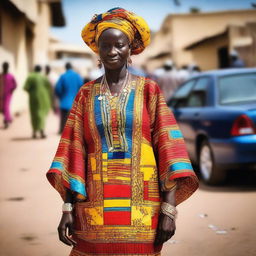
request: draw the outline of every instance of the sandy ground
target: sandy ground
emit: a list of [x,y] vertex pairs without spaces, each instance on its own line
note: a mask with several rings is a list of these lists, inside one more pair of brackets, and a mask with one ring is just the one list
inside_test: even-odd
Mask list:
[[[0,129],[0,212],[0,256],[61,256],[68,255],[70,248],[59,243],[56,230],[61,213],[61,201],[59,196],[51,187],[46,180],[45,175],[54,155],[59,139],[57,134],[58,124],[57,118],[51,114],[48,120],[47,134],[48,138],[44,140],[30,140],[31,130],[29,123],[29,118],[26,113],[16,118],[12,126],[7,130]],[[175,236],[164,245],[162,256],[251,256],[256,255],[256,179],[254,175],[250,174],[243,175],[243,179],[239,178],[239,174],[234,174],[226,185],[222,187],[208,187],[201,184],[199,190],[188,200],[178,207],[179,215],[177,221],[177,230]]]

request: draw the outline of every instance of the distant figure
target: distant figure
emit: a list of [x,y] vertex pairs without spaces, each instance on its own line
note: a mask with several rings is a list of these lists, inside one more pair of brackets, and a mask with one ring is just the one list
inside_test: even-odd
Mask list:
[[201,70],[199,66],[195,64],[191,64],[188,68],[189,73],[190,77],[197,75],[201,72]]
[[81,86],[83,85],[83,81],[79,74],[72,70],[72,67],[70,63],[66,63],[65,68],[66,68],[66,72],[60,76],[55,88],[55,93],[59,99],[60,103],[60,110],[61,116],[59,132],[61,134],[63,130],[70,110],[74,99]]
[[9,67],[9,63],[8,62],[4,62],[2,66],[3,72],[4,73],[0,74],[0,112],[3,112],[4,118],[4,128],[7,129],[12,120],[11,114],[10,111],[10,104],[13,92],[16,88],[17,87],[16,82],[16,81],[13,75],[8,72]]
[[37,132],[40,132],[41,138],[45,138],[46,136],[44,131],[45,127],[45,120],[48,113],[51,107],[52,103],[52,92],[50,83],[44,75],[40,74],[42,68],[37,64],[34,69],[34,72],[30,73],[25,83],[24,88],[29,94],[29,102],[31,121],[33,130],[33,134],[32,136],[34,139],[37,138]]
[[190,75],[188,68],[188,66],[187,65],[183,65],[179,71],[178,72],[178,85],[182,84],[184,82],[188,79],[189,79]]
[[[50,66],[48,65],[46,65],[45,68],[45,74],[51,85],[52,91],[53,92],[54,90],[55,85],[58,79],[58,75],[54,72],[52,71]],[[52,92],[52,99],[53,109],[55,113],[56,113],[60,112],[57,110],[59,109],[58,106],[58,100],[55,94],[53,93]]]
[[163,66],[163,72],[157,79],[158,84],[162,91],[166,102],[169,101],[170,98],[177,87],[178,86],[177,73],[177,72],[174,68],[174,66],[172,62],[168,61],[167,60]]
[[230,54],[230,67],[233,68],[241,68],[245,67],[245,64],[243,60],[239,58],[239,56],[237,52],[238,51],[232,50]]

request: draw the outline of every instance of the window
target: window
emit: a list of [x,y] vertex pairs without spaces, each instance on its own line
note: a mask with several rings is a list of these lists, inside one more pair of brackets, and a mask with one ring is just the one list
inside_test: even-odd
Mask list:
[[246,73],[248,74],[242,73],[244,74],[238,74],[220,77],[219,80],[219,100],[220,104],[225,105],[239,104],[249,102],[256,102],[256,73]]
[[196,82],[196,83],[193,89],[188,98],[187,102],[187,106],[190,107],[201,107],[206,105],[207,90],[209,82],[209,78],[205,77],[201,78],[199,78]]
[[170,106],[174,108],[186,107],[187,105],[187,98],[195,82],[195,80],[191,80],[181,86],[174,94],[174,95],[168,103],[168,106]]

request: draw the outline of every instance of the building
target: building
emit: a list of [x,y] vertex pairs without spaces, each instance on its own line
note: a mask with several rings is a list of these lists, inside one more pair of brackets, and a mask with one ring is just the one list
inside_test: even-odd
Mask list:
[[95,69],[96,63],[96,56],[90,48],[86,44],[80,45],[75,45],[70,43],[66,43],[59,40],[53,36],[50,37],[49,54],[49,63],[52,68],[54,72],[59,74],[65,71],[65,62],[71,62],[75,69],[84,77],[89,77],[91,70]]
[[[200,45],[206,47],[206,40],[209,47],[209,50],[213,39],[218,41],[218,48],[227,47],[230,52],[234,42],[238,43],[238,40],[232,40],[232,43],[226,44],[227,37],[226,33],[236,33],[236,28],[248,26],[245,24],[251,24],[256,22],[256,10],[250,9],[247,10],[233,10],[227,11],[199,13],[179,14],[174,14],[168,15],[164,21],[160,30],[155,35],[149,47],[139,56],[135,58],[137,65],[142,65],[144,64],[147,70],[151,71],[159,67],[164,63],[166,59],[172,59],[175,64],[179,67],[183,65],[192,64],[197,60],[198,62],[199,55],[195,53],[196,49],[195,47],[201,41]],[[208,49],[204,48],[206,52],[202,53],[203,49],[202,48],[200,59],[204,58],[205,60],[201,62],[201,69],[205,70],[211,68],[218,68],[218,61],[214,61],[215,65],[209,65],[210,59],[208,59]],[[240,38],[240,43],[245,39]],[[249,39],[247,38],[244,42]]]
[[27,108],[26,94],[23,91],[23,85],[29,71],[31,71],[35,64],[46,64],[49,60],[49,30],[50,26],[65,26],[65,21],[62,10],[61,0],[0,0],[0,63],[7,61],[10,63],[10,71],[15,74],[18,83],[18,87],[14,94],[12,108],[13,111],[20,111]]
[[230,66],[230,58],[229,53],[234,50],[238,53],[239,58],[241,58],[245,63],[245,67],[251,67],[256,66],[256,23],[247,23],[244,25],[239,26],[233,25],[229,25],[224,31],[212,36],[203,39],[189,45],[184,49],[191,52],[193,59],[199,66],[204,68],[205,70],[222,68],[226,68]]

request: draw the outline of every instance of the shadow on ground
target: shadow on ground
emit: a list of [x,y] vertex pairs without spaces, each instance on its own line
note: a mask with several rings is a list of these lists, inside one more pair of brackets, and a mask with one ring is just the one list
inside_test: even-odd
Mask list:
[[256,173],[255,171],[245,170],[231,170],[233,171],[229,171],[227,177],[225,181],[222,185],[218,186],[213,186],[205,185],[201,180],[200,183],[200,189],[211,192],[245,192],[256,191]]
[[14,137],[16,138],[11,138],[11,141],[18,141],[16,142],[21,141],[26,141],[35,140],[31,137]]

